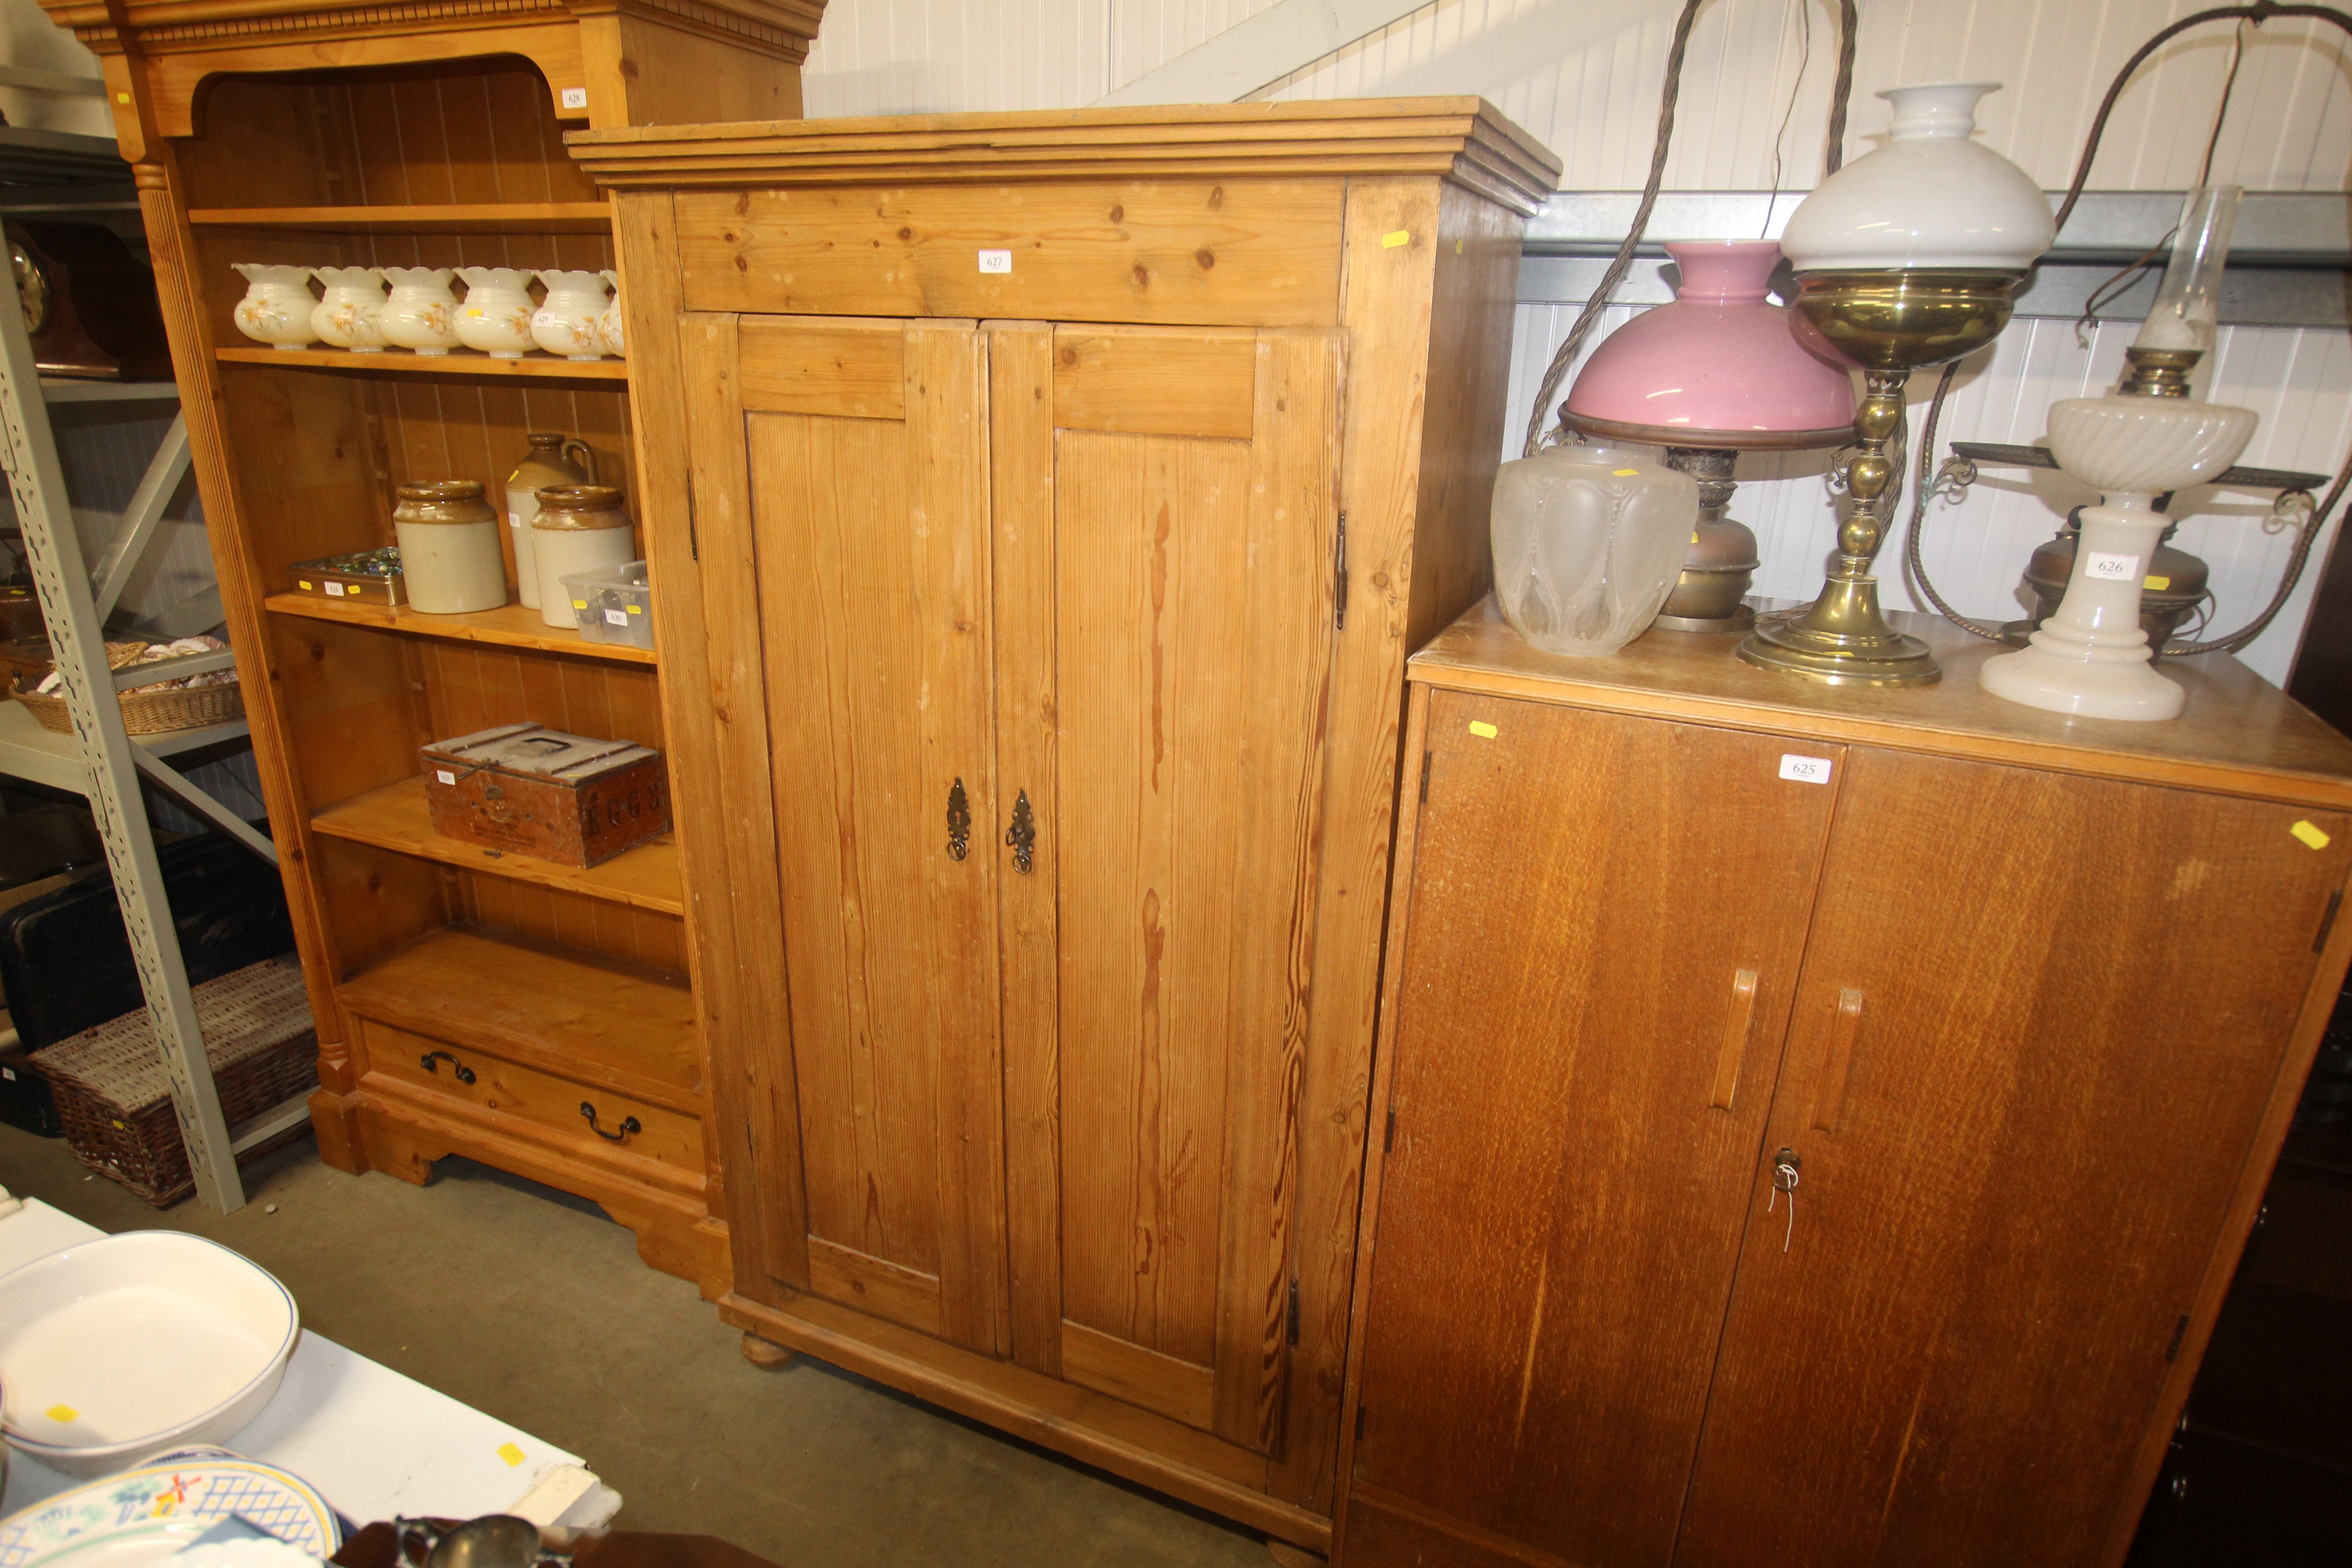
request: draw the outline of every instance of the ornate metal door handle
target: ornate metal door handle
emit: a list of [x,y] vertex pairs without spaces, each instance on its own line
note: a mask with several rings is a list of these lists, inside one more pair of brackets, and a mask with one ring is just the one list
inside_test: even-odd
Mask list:
[[959,775],[954,781],[949,794],[946,815],[950,834],[948,852],[951,859],[958,861],[965,859],[968,854],[971,819],[963,782]]
[[449,1052],[436,1050],[423,1054],[420,1065],[426,1072],[438,1072],[438,1060],[448,1060],[453,1069],[453,1075],[461,1084],[471,1085],[477,1081],[477,1074]]
[[624,1118],[617,1131],[608,1131],[597,1124],[597,1112],[592,1103],[583,1101],[580,1106],[580,1113],[598,1136],[615,1143],[624,1142],[631,1135],[640,1133],[643,1130],[641,1123],[634,1115]]
[[1018,872],[1027,874],[1033,870],[1034,847],[1036,835],[1034,814],[1024,789],[1019,791],[1004,842],[1014,850],[1013,859]]

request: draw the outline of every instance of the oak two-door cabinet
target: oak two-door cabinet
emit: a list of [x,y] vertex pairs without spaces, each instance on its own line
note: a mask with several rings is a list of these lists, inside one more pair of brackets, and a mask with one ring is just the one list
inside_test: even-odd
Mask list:
[[734,1281],[720,1309],[753,1336],[838,1363],[1311,1547],[1328,1544],[1407,654],[1483,594],[1521,231],[1558,164],[1477,99],[1441,99],[619,129],[571,137],[572,154],[614,196],[657,630],[675,703],[676,793]]
[[1654,631],[1612,659],[1559,659],[1518,640],[1485,605],[1412,660],[1413,707],[1352,1352],[1340,1563],[1689,1568],[2063,1568],[2123,1561],[2352,952],[2340,910],[2352,864],[2352,743],[2225,656],[2167,665],[2190,695],[2178,723],[2076,721],[1991,698],[1973,678],[1994,647],[1914,616],[1947,672],[1941,686],[1897,691],[1824,688],[1741,665],[1727,638]]

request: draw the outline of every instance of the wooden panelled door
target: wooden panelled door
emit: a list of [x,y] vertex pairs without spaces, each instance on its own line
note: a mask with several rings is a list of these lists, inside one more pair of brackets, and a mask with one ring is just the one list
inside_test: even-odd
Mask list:
[[1425,695],[1424,764],[1404,940],[1377,1237],[1373,1239],[1347,1555],[1371,1563],[1412,1563],[1426,1537],[1394,1525],[1423,1511],[1594,1568],[1664,1568],[1671,1557],[1739,1248],[1843,749],[1810,745],[1811,776],[1790,778],[1783,738],[1434,689]]
[[[2352,826],[2342,816],[2273,804],[2019,768],[1853,748],[1766,1144],[1801,1161],[1795,1215],[1755,1198],[1678,1555],[1682,1568],[2066,1565],[2118,1561],[2145,1500],[2131,1485],[2315,963],[2323,922],[2352,862]],[[2316,851],[2292,829],[2305,819],[2327,835]]]
[[[1327,687],[1334,638],[1339,340],[1334,332],[742,317],[734,329],[760,598],[801,1170],[751,1173],[747,1191],[802,1184],[805,1237],[763,1238],[779,1281],[1125,1399],[1260,1453],[1279,1451],[1289,1313],[1297,1109],[1306,1042]],[[760,1209],[733,1224],[802,1223]]]
[[1329,332],[1004,325],[990,331],[999,618],[999,793],[1035,822],[1034,860],[999,868],[1003,901],[1013,1341],[1018,1360],[1264,1452],[1279,1448],[1289,1308],[1297,1110],[1307,1031],[1326,696],[1335,616],[1338,337]]
[[[983,344],[975,322],[741,318],[736,360],[755,542],[761,626],[734,632],[760,637],[771,740],[791,1059],[799,1118],[799,1172],[757,1172],[755,1192],[800,1184],[806,1237],[775,1238],[788,1284],[992,1354],[1005,1349],[995,916],[989,586]],[[776,1224],[765,1211],[736,1215],[741,1225]]]

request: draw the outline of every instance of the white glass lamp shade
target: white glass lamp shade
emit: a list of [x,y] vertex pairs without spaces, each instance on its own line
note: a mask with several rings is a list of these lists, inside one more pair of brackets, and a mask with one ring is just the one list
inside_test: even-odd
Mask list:
[[1795,271],[1937,268],[2014,273],[2028,268],[2055,238],[2052,210],[2044,193],[2012,162],[1970,140],[1977,101],[1999,84],[1963,83],[1904,87],[1879,93],[1894,103],[1891,141],[1825,179],[1791,215],[1780,243]]

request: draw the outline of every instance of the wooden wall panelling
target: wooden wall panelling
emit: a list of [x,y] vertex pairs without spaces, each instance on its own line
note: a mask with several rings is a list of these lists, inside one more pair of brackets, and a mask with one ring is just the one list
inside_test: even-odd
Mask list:
[[[1039,822],[1058,821],[1055,481],[1054,327],[1041,322],[994,322],[988,325],[996,648],[995,731],[997,776],[1026,791]],[[1062,1200],[1059,1044],[1059,833],[1043,833],[1034,845],[1034,874],[999,876],[999,935],[1003,977],[1003,1044],[1011,1354],[1019,1364],[1054,1378],[1062,1375]]]
[[[2158,1400],[2212,1268],[2228,1269],[2223,1234],[2296,1026],[2327,900],[2352,868],[2352,819],[2340,813],[1859,748],[1849,754],[1840,816],[1766,1144],[1803,1157],[1802,1208],[1782,1253],[1783,1217],[1756,1202],[1678,1560],[1698,1568],[1794,1554],[1812,1563],[2115,1561],[2125,1537],[2112,1509],[2137,1507],[2152,1475],[2127,1473],[2137,1435],[2168,1424]],[[1845,1062],[1833,1070],[1841,991],[1864,999]],[[2335,839],[2315,852],[2287,831],[2306,817]],[[2108,1434],[2106,1442],[2040,1452],[2070,1430]],[[2125,1261],[2132,1284],[2123,1289],[2091,1257]],[[1847,1348],[1865,1339],[1876,1349],[1864,1364]],[[1922,1225],[1929,1210],[1969,1223]]]
[[[688,895],[698,937],[710,951],[698,975],[714,1103],[732,1108],[715,1121],[718,1163],[726,1175],[735,1289],[744,1300],[779,1305],[810,1284],[798,1078],[793,1057],[793,1001],[772,942],[782,941],[783,901],[763,662],[760,575],[735,318],[683,315],[677,273],[669,268],[628,279],[629,330],[641,347],[635,367],[646,423],[639,433],[648,475],[668,463],[670,481],[653,486],[648,526],[654,579],[690,584],[687,595],[656,591],[656,636],[664,639],[673,714],[693,713],[688,752],[717,819],[682,823]],[[667,194],[627,195],[617,201],[631,255],[673,255],[675,215]],[[707,575],[698,564],[705,547],[714,565]]]
[[[1340,266],[1332,237],[1342,182],[1172,180],[1147,184],[1024,184],[679,193],[676,198],[688,307],[695,310],[882,316],[959,316],[1217,325],[1328,325],[1334,321]],[[1013,247],[1010,272],[979,272],[977,250]]]
[[[343,205],[399,205],[446,203],[524,203],[595,201],[599,194],[565,152],[548,85],[536,71],[510,61],[478,61],[387,70],[333,86],[330,116],[347,174]],[[243,195],[234,205],[260,205]]]
[[1462,1524],[1600,1568],[1669,1563],[1759,1163],[1758,1152],[1842,768],[1826,787],[1780,777],[1786,740],[1441,690],[1429,697],[1405,966],[1385,1048],[1393,1058],[1381,1139],[1381,1240],[1360,1330],[1365,1342],[1349,1481],[1407,1498]]

